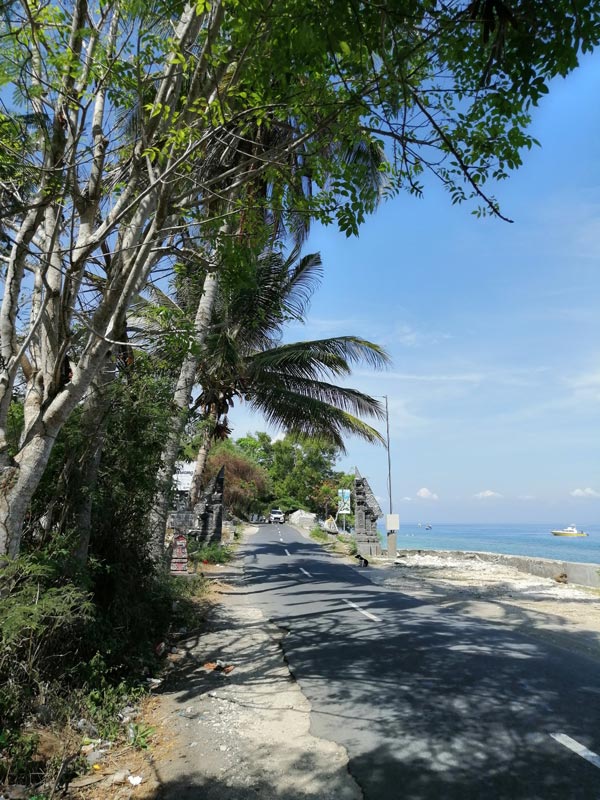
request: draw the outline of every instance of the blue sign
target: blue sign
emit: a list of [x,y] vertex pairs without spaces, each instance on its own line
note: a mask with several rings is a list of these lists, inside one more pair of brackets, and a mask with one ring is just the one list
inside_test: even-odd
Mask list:
[[338,513],[343,514],[351,514],[350,489],[338,489]]

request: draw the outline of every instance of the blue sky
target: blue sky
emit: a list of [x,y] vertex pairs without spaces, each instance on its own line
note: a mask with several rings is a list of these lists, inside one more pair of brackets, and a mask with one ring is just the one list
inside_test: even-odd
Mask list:
[[[287,331],[289,340],[354,333],[386,346],[394,365],[384,374],[358,368],[351,383],[365,392],[389,397],[394,509],[404,521],[538,521],[590,523],[600,521],[600,239],[600,53],[586,58],[577,72],[557,82],[534,114],[532,133],[543,145],[526,154],[524,167],[492,190],[514,224],[471,216],[469,206],[454,206],[440,187],[431,183],[423,200],[403,195],[386,204],[363,226],[359,239],[347,239],[333,228],[314,227],[305,252],[321,251],[324,265],[324,281],[314,297],[306,324]],[[340,468],[360,468],[387,509],[387,463],[385,449],[350,440]],[[267,427],[242,407],[231,414],[235,437]]]

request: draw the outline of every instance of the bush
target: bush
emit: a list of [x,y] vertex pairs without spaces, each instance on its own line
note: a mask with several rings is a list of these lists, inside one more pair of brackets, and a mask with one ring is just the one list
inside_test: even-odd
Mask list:
[[25,780],[29,783],[40,778],[42,773],[39,762],[35,759],[38,743],[38,736],[25,734],[17,730],[1,729],[0,734],[0,783],[7,783]]
[[[77,497],[68,487],[78,478],[95,442],[88,443],[76,413],[60,434],[45,475],[32,502],[23,540],[23,556],[0,567],[0,781],[26,782],[39,775],[45,765],[35,757],[36,742],[25,722],[64,724],[84,717],[107,739],[119,733],[118,711],[138,698],[145,688],[145,677],[159,669],[157,645],[165,640],[171,625],[191,626],[194,610],[189,594],[201,588],[202,581],[175,579],[156,567],[148,555],[148,531],[145,521],[156,487],[156,476],[169,418],[168,402],[170,395],[167,377],[149,375],[150,364],[138,358],[135,369],[109,387],[111,401],[101,433],[103,452],[97,483],[84,488],[92,499],[92,521],[89,554],[85,568],[74,557],[79,539],[75,532]],[[147,732],[133,731],[139,746],[147,739]],[[18,435],[20,405],[15,402],[15,428]],[[225,554],[212,553],[216,561],[226,560]]]
[[[44,723],[65,724],[83,717],[94,725],[102,738],[115,739],[123,730],[117,714],[125,706],[137,702],[146,691],[143,677],[159,667],[155,646],[164,639],[170,624],[191,627],[197,619],[191,597],[204,589],[202,578],[183,580],[163,574],[146,575],[143,593],[127,595],[134,583],[123,565],[115,571],[126,583],[119,588],[117,580],[113,609],[100,603],[92,604],[95,572],[79,574],[80,585],[63,574],[64,563],[38,552],[9,562],[0,571],[0,782],[36,782],[42,777],[45,765],[37,753],[37,738],[23,725],[34,717]],[[132,744],[142,748],[147,742],[149,731],[134,729]]]
[[0,781],[29,780],[40,772],[40,763],[35,763],[36,738],[21,732],[20,728],[27,716],[43,707],[57,714],[64,706],[64,699],[70,689],[69,685],[80,657],[81,639],[95,617],[88,593],[63,575],[62,565],[42,553],[9,561],[0,570]]

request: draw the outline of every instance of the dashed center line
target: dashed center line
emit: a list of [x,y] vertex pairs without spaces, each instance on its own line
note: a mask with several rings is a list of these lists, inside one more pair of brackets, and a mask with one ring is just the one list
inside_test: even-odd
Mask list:
[[600,756],[598,755],[567,735],[560,733],[553,733],[549,735],[558,742],[595,766],[600,768]]
[[352,607],[360,613],[372,620],[376,622],[380,622],[381,620],[380,618],[361,608],[355,603],[347,599],[343,599],[343,603],[344,602]]
[[311,577],[312,577],[311,573],[310,573],[303,568],[300,568],[300,571],[304,573],[306,576]]

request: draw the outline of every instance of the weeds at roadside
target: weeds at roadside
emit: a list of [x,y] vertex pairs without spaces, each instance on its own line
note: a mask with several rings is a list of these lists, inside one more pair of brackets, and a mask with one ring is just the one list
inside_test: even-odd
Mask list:
[[193,540],[188,540],[188,557],[192,564],[196,566],[201,563],[220,564],[227,563],[232,560],[233,556],[232,551],[227,546],[214,543],[206,545],[200,545]]
[[130,723],[128,727],[127,741],[134,747],[141,750],[147,750],[150,744],[151,739],[156,730],[153,726],[149,726],[142,723]]
[[357,551],[356,541],[352,535],[344,533],[337,534],[335,537],[318,527],[314,527],[309,533],[309,537],[320,544],[327,545],[332,552],[344,555],[352,556],[356,555]]
[[[148,748],[154,729],[133,718],[148,689],[146,679],[162,668],[155,646],[172,632],[198,626],[198,602],[208,583],[200,576],[183,580],[159,574],[152,577],[143,576],[145,597],[130,597],[127,612],[112,618],[97,603],[92,605],[88,582],[65,575],[60,561],[38,554],[18,558],[0,568],[0,784],[25,784],[42,798],[48,786],[60,787],[90,766],[79,750],[83,744],[113,747],[120,741],[139,749]],[[126,599],[119,597],[112,601],[120,608]]]
[[344,548],[344,552],[351,556],[355,556],[358,552],[355,538],[348,534],[339,534],[337,538],[338,543]]
[[320,543],[325,543],[329,541],[329,535],[319,527],[313,527],[309,534],[310,538]]

